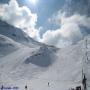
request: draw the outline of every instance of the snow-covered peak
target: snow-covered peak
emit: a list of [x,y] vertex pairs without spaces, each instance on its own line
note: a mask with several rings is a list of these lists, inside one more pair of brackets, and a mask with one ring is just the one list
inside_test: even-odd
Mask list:
[[16,41],[17,42],[18,42],[31,47],[36,47],[40,45],[42,44],[38,42],[29,37],[24,31],[20,29],[10,25],[5,22],[1,21],[0,22],[0,34],[4,35]]

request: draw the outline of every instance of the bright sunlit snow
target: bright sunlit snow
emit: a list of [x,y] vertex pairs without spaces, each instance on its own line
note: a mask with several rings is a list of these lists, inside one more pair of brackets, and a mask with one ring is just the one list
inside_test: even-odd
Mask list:
[[[90,77],[90,61],[85,61],[88,59],[85,59],[88,57],[89,60],[90,52],[90,36],[89,36],[75,45],[67,47],[68,48],[59,49],[52,46],[44,45],[45,44],[40,44],[31,39],[26,37],[25,34],[20,34],[20,36],[18,38],[19,31],[18,28],[16,28],[12,27],[5,23],[1,22],[2,23],[8,27],[13,29],[12,30],[12,33],[8,31],[10,31],[10,29],[6,29],[6,31],[3,26],[2,29],[0,32],[1,33],[3,33],[3,35],[0,35],[0,48],[2,45],[2,49],[4,49],[0,51],[0,56],[3,56],[1,57],[0,58],[0,85],[4,84],[4,87],[18,87],[19,89],[20,90],[25,90],[25,85],[27,85],[28,89],[37,90],[67,90],[71,88],[75,88],[76,86],[81,85],[82,79],[82,67],[87,78],[87,84],[88,84],[87,88],[89,89],[90,80],[89,75]],[[6,55],[3,55],[3,52],[6,52],[6,47],[8,51],[7,51]],[[21,40],[22,42],[19,41],[20,37],[22,37]],[[87,40],[87,49],[86,46],[86,38]],[[86,58],[86,50],[88,53]],[[18,32],[13,32],[13,30],[15,30]],[[21,31],[19,32],[24,33],[25,32]],[[31,44],[28,44],[27,46],[27,42]],[[49,82],[49,86],[48,84]],[[12,39],[9,39],[10,38]],[[13,39],[15,40],[12,40]]]

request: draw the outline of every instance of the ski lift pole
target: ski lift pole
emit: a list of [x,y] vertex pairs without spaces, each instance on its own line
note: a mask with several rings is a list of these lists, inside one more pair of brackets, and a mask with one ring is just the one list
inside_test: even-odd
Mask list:
[[87,37],[85,40],[84,46],[85,45],[84,51],[82,52],[85,52],[82,59],[82,84],[83,90],[87,90],[87,89],[86,80],[87,82],[86,75],[86,68],[87,64],[86,66],[88,60],[87,49],[88,48],[87,45]]
[[87,90],[87,83],[86,72],[87,66],[86,68],[88,60],[88,55],[87,50],[88,48],[87,39],[86,37],[85,44],[85,50],[86,48],[85,52],[85,56],[84,65],[84,70],[86,70],[81,73],[83,73],[83,77],[82,81],[84,89],[85,90]]
[[87,45],[87,37],[86,40],[86,50],[88,48]]
[[82,69],[82,81],[83,79],[83,67]]

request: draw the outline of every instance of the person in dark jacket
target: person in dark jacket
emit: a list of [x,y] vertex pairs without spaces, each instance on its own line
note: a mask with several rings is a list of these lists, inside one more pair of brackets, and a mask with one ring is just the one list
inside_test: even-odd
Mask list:
[[1,90],[3,90],[4,86],[3,88],[3,84],[1,87]]
[[88,89],[86,87],[86,83],[87,79],[85,75],[85,73],[82,81],[82,82],[84,89],[84,90]]
[[48,81],[48,86],[50,86],[49,82]]
[[25,90],[27,90],[27,85],[25,85]]

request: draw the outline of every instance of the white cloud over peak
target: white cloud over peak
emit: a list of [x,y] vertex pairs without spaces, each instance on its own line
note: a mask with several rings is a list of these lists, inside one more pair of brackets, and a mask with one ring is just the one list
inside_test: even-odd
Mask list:
[[73,14],[73,15],[68,17],[66,16],[66,12],[63,11],[63,12],[60,11],[54,15],[53,16],[53,17],[48,20],[51,23],[52,22],[59,25],[61,27],[55,30],[48,30],[44,33],[43,34],[41,39],[40,36],[41,30],[39,27],[38,31],[35,27],[37,20],[37,14],[32,13],[30,9],[28,7],[24,6],[20,7],[17,1],[15,0],[10,0],[9,4],[1,4],[0,7],[0,19],[7,22],[8,23],[15,26],[20,28],[30,35],[33,38],[39,41],[47,44],[52,45],[59,47],[64,47],[69,45],[75,43],[83,38],[84,36],[80,27],[83,26],[89,29],[90,29],[90,17],[88,17],[84,15],[77,14]]
[[56,17],[56,13],[54,17],[53,15],[53,18],[49,19],[49,21],[57,23],[59,26],[60,24],[60,28],[57,29],[52,31],[53,30],[48,30],[48,31],[44,33],[43,38],[42,37],[41,42],[44,42],[48,44],[53,45],[60,47],[62,47],[75,43],[80,40],[84,37],[84,34],[80,31],[82,31],[80,27],[81,26],[83,26],[90,29],[90,24],[89,26],[90,22],[90,17],[84,16],[78,15],[80,14],[75,14],[69,17],[67,17],[66,18],[65,13],[58,13]]
[[37,20],[37,14],[33,14],[28,7],[24,6],[20,7],[17,1],[15,0],[10,0],[9,4],[1,4],[0,7],[0,19],[7,22],[8,23],[15,26],[20,28],[27,32],[31,37],[36,39],[37,38],[39,34],[38,30],[35,29],[35,27]]

